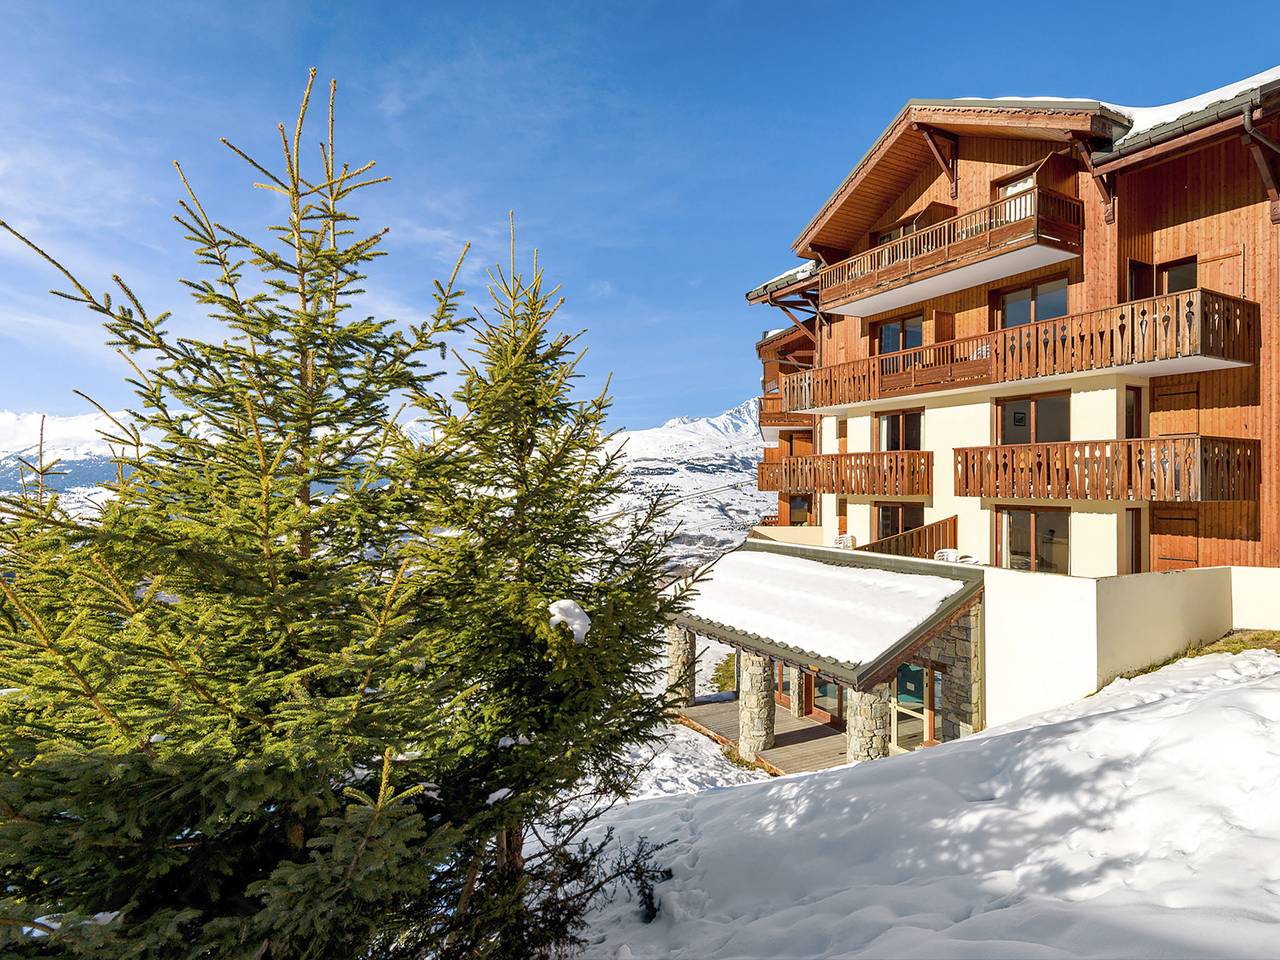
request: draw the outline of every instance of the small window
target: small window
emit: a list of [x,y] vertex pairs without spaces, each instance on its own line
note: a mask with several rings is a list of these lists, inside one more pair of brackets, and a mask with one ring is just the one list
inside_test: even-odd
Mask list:
[[1128,278],[1128,285],[1129,301],[1149,298],[1155,295],[1155,282],[1154,267],[1150,263],[1131,259],[1129,263]]
[[878,246],[890,243],[896,240],[915,232],[915,226],[913,222],[908,221],[876,234],[873,245]]
[[1124,413],[1125,439],[1137,439],[1142,437],[1142,415],[1143,411],[1142,394],[1142,388],[1134,386],[1127,386],[1125,390],[1125,409]]
[[1164,264],[1159,267],[1160,293],[1169,294],[1194,289],[1197,285],[1198,277],[1197,260],[1193,257]]

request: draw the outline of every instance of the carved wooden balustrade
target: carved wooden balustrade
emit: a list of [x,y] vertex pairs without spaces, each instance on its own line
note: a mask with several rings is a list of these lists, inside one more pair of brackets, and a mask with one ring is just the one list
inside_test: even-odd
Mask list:
[[1179,502],[1250,500],[1258,498],[1260,479],[1260,444],[1257,440],[1184,435],[1137,439],[1040,443],[962,448],[955,449],[955,495],[1003,499],[1035,499]]
[[940,550],[957,548],[958,518],[953,516],[856,547],[855,550],[900,556],[930,559]]
[[824,268],[819,274],[819,297],[821,306],[833,305],[869,291],[903,284],[918,274],[982,259],[1018,241],[1043,242],[1078,252],[1082,245],[1083,205],[1079,200],[1044,188],[1033,188],[932,225]]
[[1201,357],[1256,364],[1260,350],[1261,311],[1258,303],[1208,290],[1193,289],[859,360],[782,376],[780,385],[781,409],[795,412],[972,385],[1009,383],[1056,375],[1096,371],[1153,361]]
[[758,486],[761,491],[775,491],[785,493],[829,493],[860,496],[905,496],[930,495],[932,491],[932,453],[927,451],[886,451],[874,452],[813,455],[786,458],[772,462],[766,461],[758,464]]
[[812,428],[812,416],[807,414],[794,413],[783,410],[782,397],[777,393],[760,397],[758,405],[758,423],[761,428],[769,427],[798,429],[798,428]]

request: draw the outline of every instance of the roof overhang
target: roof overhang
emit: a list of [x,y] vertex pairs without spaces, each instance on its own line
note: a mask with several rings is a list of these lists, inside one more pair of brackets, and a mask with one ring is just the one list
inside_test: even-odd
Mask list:
[[[845,661],[750,631],[743,625],[728,624],[685,613],[676,617],[676,622],[698,634],[796,666],[855,689],[864,689],[883,681],[885,674],[948,626],[981,598],[984,580],[982,569],[973,566],[882,555],[836,548],[806,546],[748,539],[735,552],[763,552],[795,557],[827,564],[957,580],[962,585],[920,623],[861,663]],[[804,603],[804,596],[797,596],[797,603]]]
[[1073,134],[1110,140],[1127,127],[1127,118],[1098,101],[1082,100],[912,100],[907,103],[792,244],[797,256],[817,258],[822,250],[851,250],[874,224],[881,212],[907,189],[921,169],[934,162],[928,143],[916,127],[925,127],[954,135],[978,135],[1007,138],[1070,142]]

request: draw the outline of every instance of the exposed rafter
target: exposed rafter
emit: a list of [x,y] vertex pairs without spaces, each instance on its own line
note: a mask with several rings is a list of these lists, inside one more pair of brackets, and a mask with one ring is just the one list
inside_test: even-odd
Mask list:
[[1251,109],[1246,109],[1243,114],[1244,133],[1241,138],[1243,144],[1249,151],[1256,165],[1269,201],[1271,223],[1280,223],[1280,188],[1271,155],[1280,156],[1280,145],[1254,126]]
[[1101,195],[1105,206],[1104,220],[1108,223],[1113,223],[1115,219],[1115,206],[1114,185],[1112,176],[1104,172],[1100,172],[1095,168],[1092,157],[1092,150],[1088,142],[1084,137],[1072,134],[1072,140],[1086,170],[1090,175]]
[[767,300],[768,304],[781,310],[794,325],[813,343],[817,345],[817,335],[805,326],[804,322],[798,318],[792,309],[812,309],[805,301],[775,301],[771,295]]
[[[926,125],[912,122],[911,129],[921,133],[933,157],[950,182],[950,197],[955,200],[958,196],[958,171],[957,167],[958,147],[958,137]],[[945,157],[939,145],[940,140],[948,143],[950,149]]]

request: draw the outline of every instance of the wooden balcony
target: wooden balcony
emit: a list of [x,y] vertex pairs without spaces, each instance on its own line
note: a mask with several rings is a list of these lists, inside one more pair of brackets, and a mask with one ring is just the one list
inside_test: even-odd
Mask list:
[[760,428],[803,429],[812,429],[813,420],[811,415],[790,412],[783,410],[781,395],[777,393],[760,397],[758,403],[758,421]]
[[765,527],[774,527],[782,525],[779,514],[770,514],[761,517],[757,525]]
[[1053,376],[1124,369],[1149,377],[1257,363],[1260,346],[1261,311],[1258,303],[1203,289],[1193,289],[930,345],[782,376],[780,387],[782,410],[793,411],[812,410],[978,385],[1011,383]]
[[1260,491],[1260,445],[1259,440],[1182,435],[1140,439],[1047,443],[960,448],[955,449],[955,495],[1003,499],[1019,499],[1190,502],[1257,500]]
[[1083,206],[1078,199],[1038,186],[933,225],[830,266],[819,272],[819,303],[822,311],[867,316],[1079,256],[1082,250]]
[[758,463],[758,486],[760,490],[787,493],[828,493],[859,496],[926,496],[932,493],[932,453],[927,451],[890,451],[884,452],[832,454],[794,457]]
[[926,559],[932,559],[940,549],[956,549],[958,541],[958,518],[953,516],[885,538],[869,542],[853,549],[861,551]]

